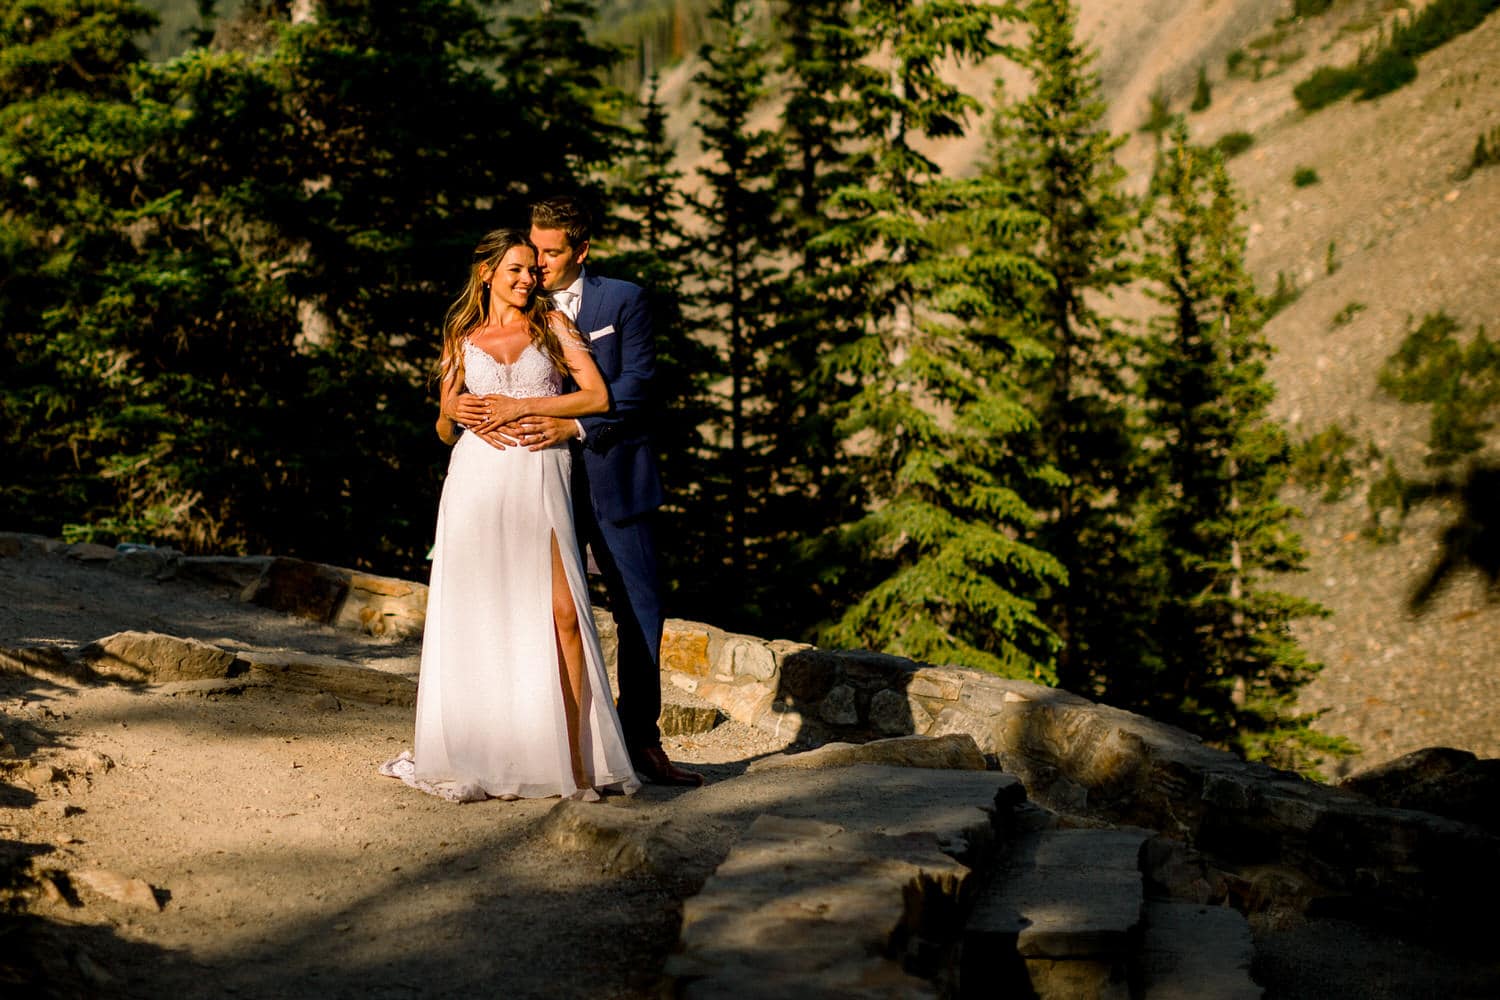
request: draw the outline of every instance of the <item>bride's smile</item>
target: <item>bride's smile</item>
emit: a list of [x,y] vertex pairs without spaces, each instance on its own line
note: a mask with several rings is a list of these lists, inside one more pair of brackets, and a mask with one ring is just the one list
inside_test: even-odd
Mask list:
[[506,322],[508,312],[524,310],[537,284],[535,254],[529,246],[522,245],[510,248],[489,277],[491,287],[491,315],[501,322]]

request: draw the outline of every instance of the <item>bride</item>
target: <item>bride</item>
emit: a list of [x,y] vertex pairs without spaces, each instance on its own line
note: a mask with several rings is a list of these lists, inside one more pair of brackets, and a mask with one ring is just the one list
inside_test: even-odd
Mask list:
[[[500,230],[486,234],[476,249],[467,287],[447,314],[438,368],[441,396],[437,433],[453,450],[439,508],[417,698],[415,748],[380,769],[426,791],[456,800],[559,796],[593,799],[605,788],[630,793],[640,787],[624,744],[593,620],[574,531],[570,493],[570,453],[565,445],[531,451],[500,435],[498,428],[524,416],[576,417],[607,411],[610,399],[603,379],[572,323],[538,292],[535,249],[521,230]],[[564,392],[568,377],[578,388]]]

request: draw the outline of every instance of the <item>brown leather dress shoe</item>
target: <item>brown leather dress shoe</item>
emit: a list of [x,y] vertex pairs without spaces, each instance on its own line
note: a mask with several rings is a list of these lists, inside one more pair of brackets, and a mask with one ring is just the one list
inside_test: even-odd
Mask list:
[[632,761],[639,777],[645,782],[661,785],[696,787],[703,785],[705,780],[703,774],[677,767],[671,762],[662,748],[658,746],[638,750],[632,756]]

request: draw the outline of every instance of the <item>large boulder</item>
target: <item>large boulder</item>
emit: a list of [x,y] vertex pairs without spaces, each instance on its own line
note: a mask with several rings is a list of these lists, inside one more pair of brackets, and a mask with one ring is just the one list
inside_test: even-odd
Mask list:
[[1369,797],[1379,804],[1394,808],[1419,810],[1477,825],[1493,833],[1500,834],[1500,758],[1481,759],[1469,751],[1434,746],[1413,752],[1345,779],[1340,787]]
[[132,682],[155,684],[182,681],[225,679],[244,674],[249,670],[249,664],[232,653],[199,640],[149,632],[127,631],[105,637],[90,644],[80,651],[78,661],[98,676]]
[[329,565],[278,556],[266,562],[254,583],[246,586],[243,597],[261,606],[344,629],[361,631],[374,636],[402,636],[420,633],[424,625],[428,588],[422,584]]

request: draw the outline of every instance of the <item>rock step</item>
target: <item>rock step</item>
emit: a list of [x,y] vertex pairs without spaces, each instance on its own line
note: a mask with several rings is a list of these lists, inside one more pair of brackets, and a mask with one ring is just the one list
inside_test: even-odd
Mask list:
[[702,734],[713,730],[723,719],[723,714],[716,705],[694,694],[663,684],[661,692],[662,704],[658,725],[662,735],[668,737]]
[[1022,835],[1005,851],[992,880],[979,895],[965,929],[961,980],[963,997],[1033,995],[1042,998],[1127,998],[1131,958],[1139,938],[1145,899],[1140,856],[1151,831],[1129,829],[1043,829]]
[[1140,967],[1145,1000],[1257,1000],[1264,994],[1249,976],[1254,949],[1248,923],[1238,911],[1228,907],[1168,901],[1153,901],[1146,903]]
[[666,968],[682,998],[761,998],[787,996],[842,998],[937,997],[937,986],[904,970],[902,961],[929,936],[944,937],[945,922],[950,925],[971,870],[939,851],[936,836],[915,834],[897,837],[847,830],[835,824],[765,815],[757,818],[697,895],[684,902],[681,952],[669,958]]
[[1024,794],[1015,778],[992,771],[953,771],[862,764],[750,774],[685,793],[673,800],[670,818],[647,825],[623,820],[602,825],[599,817],[622,810],[567,811],[548,823],[549,836],[564,847],[591,840],[621,864],[684,871],[692,861],[671,862],[685,838],[691,838],[696,854],[716,855],[712,870],[702,872],[701,890],[685,902],[680,952],[666,966],[676,997],[934,997],[954,958],[972,868],[991,865],[998,832]]

